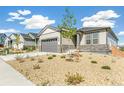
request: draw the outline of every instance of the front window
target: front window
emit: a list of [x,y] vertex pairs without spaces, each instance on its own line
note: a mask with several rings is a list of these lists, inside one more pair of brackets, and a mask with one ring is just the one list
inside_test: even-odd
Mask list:
[[93,36],[93,44],[98,44],[98,33],[94,33],[92,34]]
[[86,44],[98,44],[98,33],[89,33],[91,34],[86,34]]
[[91,44],[91,34],[86,34],[86,44]]

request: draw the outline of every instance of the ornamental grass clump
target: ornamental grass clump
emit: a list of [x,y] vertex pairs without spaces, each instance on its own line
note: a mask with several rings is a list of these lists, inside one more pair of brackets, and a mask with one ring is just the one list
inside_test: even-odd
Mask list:
[[97,64],[97,61],[91,61],[91,63],[96,64]]
[[56,55],[52,55],[52,57],[56,57]]
[[38,63],[42,63],[44,61],[42,59],[38,59]]
[[60,57],[64,59],[66,57],[64,55]]
[[34,65],[33,66],[34,71],[36,69],[40,69],[40,68],[39,64],[36,64]]
[[84,81],[84,77],[83,77],[78,73],[77,72],[74,74],[73,74],[69,72],[68,73],[64,75],[66,76],[65,82],[69,85],[75,85],[79,84]]
[[36,59],[34,58],[29,59],[32,61],[33,61]]
[[49,60],[54,58],[51,56],[48,57]]
[[111,70],[111,67],[109,66],[103,66],[101,67],[102,69]]

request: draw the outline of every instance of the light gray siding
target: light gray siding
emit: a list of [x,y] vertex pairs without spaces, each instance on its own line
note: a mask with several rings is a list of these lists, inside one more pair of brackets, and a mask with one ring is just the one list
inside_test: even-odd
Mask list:
[[107,45],[108,43],[109,47],[116,46],[118,45],[118,40],[115,38],[114,37],[109,31],[107,34]]
[[[103,32],[97,32],[98,34],[98,44],[106,44],[106,38],[107,32],[105,31]],[[82,34],[81,37],[80,45],[87,45],[86,42],[86,34]]]

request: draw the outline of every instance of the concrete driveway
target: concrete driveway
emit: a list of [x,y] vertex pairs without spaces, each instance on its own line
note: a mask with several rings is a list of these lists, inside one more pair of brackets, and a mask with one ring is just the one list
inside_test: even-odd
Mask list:
[[21,74],[14,69],[4,61],[0,58],[0,86],[34,86],[34,84],[30,81],[28,80]]

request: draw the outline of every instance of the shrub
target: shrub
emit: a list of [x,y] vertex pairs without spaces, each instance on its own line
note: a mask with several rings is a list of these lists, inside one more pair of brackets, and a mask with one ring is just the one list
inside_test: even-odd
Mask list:
[[102,66],[101,68],[103,69],[110,70],[112,69],[108,66]]
[[75,85],[79,84],[84,81],[84,78],[78,73],[72,74],[71,75],[69,71],[68,74],[65,74],[66,77],[65,82],[67,82],[68,85]]
[[38,59],[38,62],[41,63],[44,61],[42,59]]
[[22,50],[25,50],[29,52],[33,51],[34,49],[35,51],[35,46],[24,46],[24,49]]
[[53,59],[53,57],[49,56],[48,59]]
[[33,61],[36,59],[32,58],[29,60]]
[[71,58],[67,58],[66,61],[73,62],[73,59]]
[[56,57],[56,55],[52,55],[52,57]]
[[97,61],[91,61],[91,63],[96,64],[97,64]]
[[40,69],[40,68],[39,64],[35,64],[34,66],[33,64],[33,69]]
[[64,54],[62,57],[61,55],[61,58],[65,58]]

